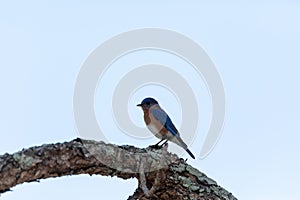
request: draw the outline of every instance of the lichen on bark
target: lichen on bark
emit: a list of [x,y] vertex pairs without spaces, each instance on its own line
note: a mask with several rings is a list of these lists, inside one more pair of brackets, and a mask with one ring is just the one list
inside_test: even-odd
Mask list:
[[52,177],[59,177],[68,175],[87,174],[93,174],[105,176],[115,176],[124,179],[136,178],[139,182],[139,186],[133,195],[127,198],[129,199],[218,199],[230,200],[237,199],[229,192],[216,184],[217,183],[195,168],[187,164],[185,161],[174,154],[167,152],[166,147],[161,149],[143,148],[138,148],[126,145],[122,146],[89,140],[84,140],[78,138],[68,142],[52,144],[47,144],[22,150],[13,154],[5,154],[0,157],[0,194],[8,191],[16,185],[26,182],[30,182]]

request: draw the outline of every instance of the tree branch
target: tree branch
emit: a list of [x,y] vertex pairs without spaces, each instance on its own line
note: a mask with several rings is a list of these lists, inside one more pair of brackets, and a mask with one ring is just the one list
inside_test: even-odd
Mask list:
[[139,187],[129,199],[222,199],[236,199],[233,195],[224,189],[218,186],[216,182],[186,163],[183,159],[178,158],[178,156],[167,152],[166,149],[158,149],[146,148],[142,149],[127,145],[121,146],[88,140],[83,140],[78,138],[69,142],[53,144],[48,144],[23,150],[12,154],[5,154],[0,157],[0,194],[8,191],[14,186],[26,182],[30,182],[53,177],[59,177],[67,175],[86,174],[99,174],[105,176],[116,176],[123,179],[135,178],[139,180]]

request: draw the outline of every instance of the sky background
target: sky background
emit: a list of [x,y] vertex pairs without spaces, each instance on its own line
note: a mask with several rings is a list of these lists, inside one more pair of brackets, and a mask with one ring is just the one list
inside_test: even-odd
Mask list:
[[[209,156],[202,160],[198,159],[188,162],[215,180],[239,199],[253,200],[266,199],[300,199],[299,185],[300,175],[300,127],[300,95],[299,90],[300,58],[300,0],[275,1],[213,1],[209,3],[202,1],[188,1],[184,3],[173,1],[153,1],[149,2],[135,1],[102,3],[94,1],[32,1],[0,1],[0,94],[0,154],[15,152],[24,148],[43,144],[68,141],[79,136],[73,114],[73,94],[75,82],[81,66],[90,53],[103,42],[115,35],[138,28],[155,27],[173,30],[185,35],[197,42],[206,52],[214,62],[222,78],[226,94],[226,119],[222,136]],[[13,188],[13,192],[7,192],[0,197],[4,200],[33,199],[126,199],[137,188],[137,181],[97,176],[81,175],[77,176],[43,180],[39,183],[26,183]],[[209,120],[211,106],[201,79],[192,79],[190,84],[196,92],[200,109],[200,128],[196,139],[190,148],[198,156]],[[131,67],[138,63],[160,62],[174,64],[174,69],[181,70],[178,59],[156,52],[141,52],[120,60],[112,68],[117,71],[119,65]],[[160,96],[162,88],[153,87],[141,89],[130,101],[133,105],[142,95],[158,96],[161,103],[180,128],[180,106],[172,94]],[[113,144],[129,144],[141,147],[156,143],[157,139],[139,140],[126,136],[116,128],[108,113],[106,129],[114,133],[108,137]],[[137,125],[143,126],[141,110],[129,106],[129,112],[132,119]],[[111,72],[105,76],[112,83],[104,86],[104,90],[110,91],[120,78]],[[99,112],[102,105],[97,104],[97,92],[95,105],[97,117],[101,121],[103,112]],[[184,76],[193,77],[193,71],[183,70]]]

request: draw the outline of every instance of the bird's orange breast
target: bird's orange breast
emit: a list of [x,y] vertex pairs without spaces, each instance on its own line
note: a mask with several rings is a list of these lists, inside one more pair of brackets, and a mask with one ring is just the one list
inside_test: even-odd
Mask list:
[[162,134],[160,135],[165,136],[168,132],[168,131],[164,126],[164,124],[161,124],[149,111],[145,111],[147,112],[144,112],[144,120],[147,126],[152,133],[156,135],[157,134]]
[[151,120],[149,114],[149,110],[145,111],[144,112],[144,120],[147,126],[150,124]]

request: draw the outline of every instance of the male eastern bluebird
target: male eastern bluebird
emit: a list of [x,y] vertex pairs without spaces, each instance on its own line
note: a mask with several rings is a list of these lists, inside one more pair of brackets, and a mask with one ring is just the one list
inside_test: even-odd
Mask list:
[[190,151],[187,146],[181,138],[179,133],[175,126],[172,122],[170,118],[165,111],[161,108],[156,100],[152,98],[145,98],[141,103],[141,104],[136,105],[141,107],[144,113],[144,120],[146,124],[148,129],[157,137],[162,140],[155,145],[153,146],[156,146],[162,142],[162,141],[166,140],[164,144],[168,141],[170,140],[170,141],[175,143],[185,149],[190,156],[194,159],[195,159],[194,155]]

